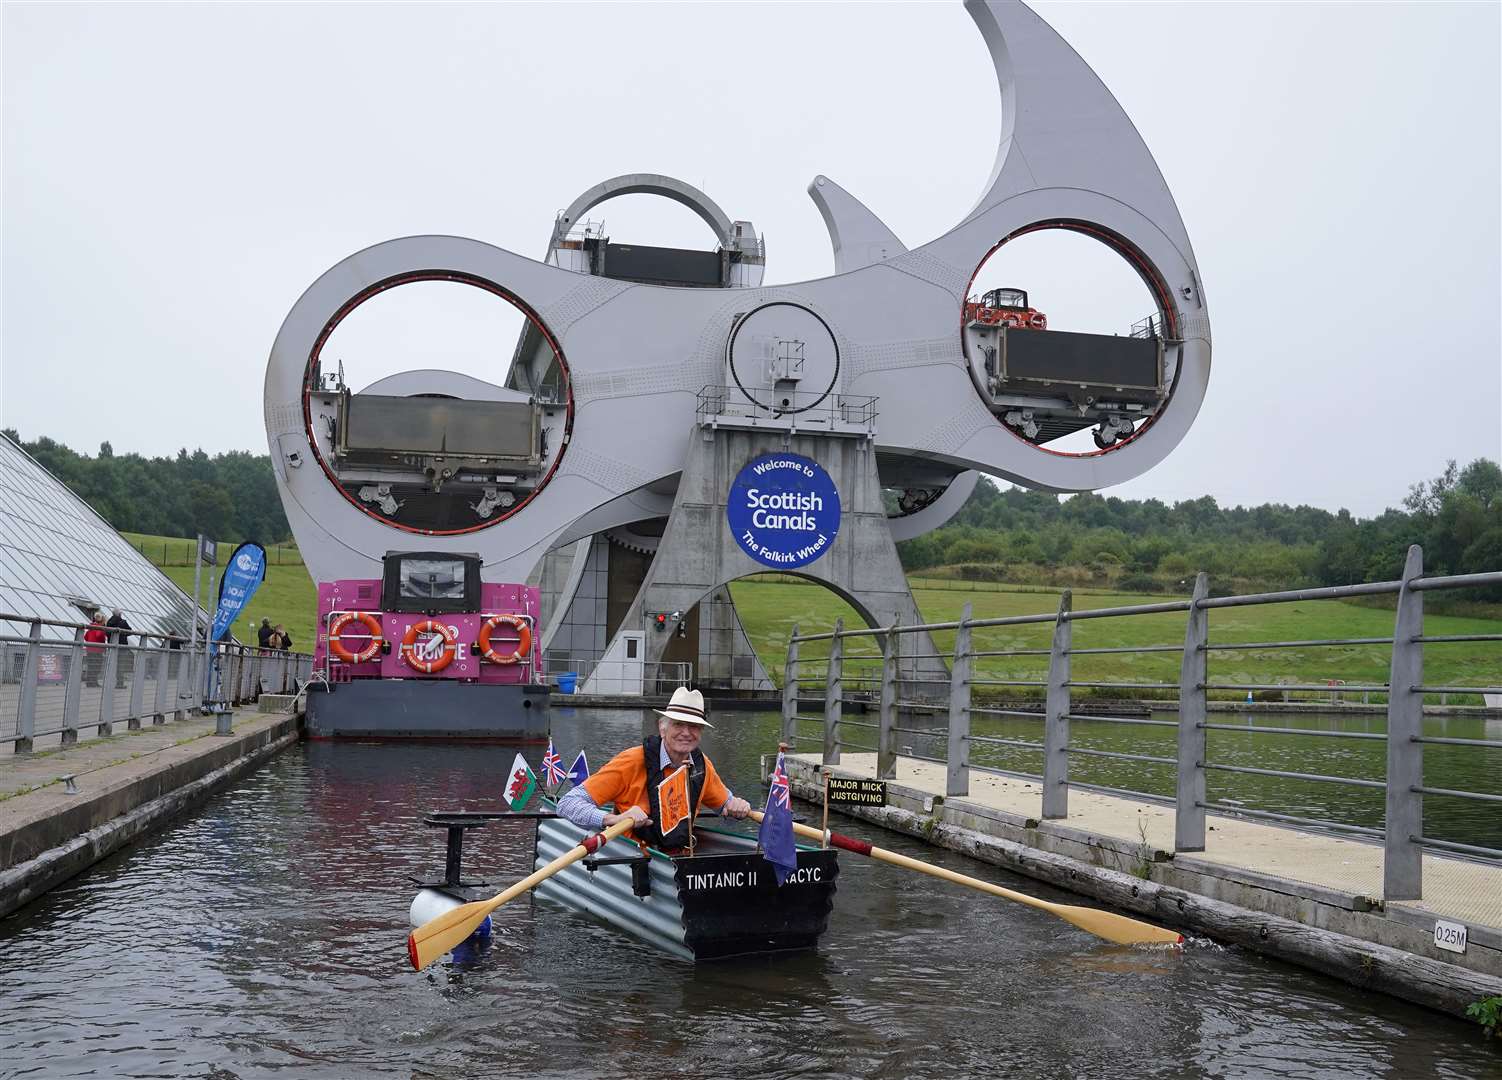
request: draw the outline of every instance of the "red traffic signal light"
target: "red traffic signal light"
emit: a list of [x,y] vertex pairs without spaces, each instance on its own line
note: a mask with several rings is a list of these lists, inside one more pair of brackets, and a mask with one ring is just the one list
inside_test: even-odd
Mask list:
[[667,615],[664,613],[656,613],[654,617],[655,628],[659,631],[666,631]]

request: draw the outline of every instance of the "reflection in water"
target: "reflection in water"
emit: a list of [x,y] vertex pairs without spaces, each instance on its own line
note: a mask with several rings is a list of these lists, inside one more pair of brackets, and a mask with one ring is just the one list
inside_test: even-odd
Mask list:
[[[1477,1076],[1496,1062],[1469,1026],[1237,950],[1195,940],[1183,953],[1110,947],[1044,914],[846,854],[834,914],[819,952],[694,966],[672,960],[573,911],[528,897],[497,910],[493,944],[467,964],[411,972],[404,949],[411,874],[442,865],[443,835],[420,824],[426,810],[494,807],[514,747],[314,743],[289,751],[168,831],[110,859],[0,925],[0,985],[6,986],[0,1076],[224,1076],[814,1076],[903,1078],[919,1076]],[[758,800],[758,756],[776,747],[776,716],[722,713],[704,745],[734,790]],[[596,764],[643,734],[651,719],[635,711],[554,714],[554,736],[566,759],[583,746]],[[500,888],[531,870],[532,826],[516,821],[471,833],[467,866]],[[839,830],[1052,900],[1077,898],[845,818]]]

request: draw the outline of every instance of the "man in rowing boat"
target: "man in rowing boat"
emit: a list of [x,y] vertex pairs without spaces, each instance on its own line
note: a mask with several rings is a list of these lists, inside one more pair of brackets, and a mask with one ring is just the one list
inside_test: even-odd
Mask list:
[[[635,820],[631,836],[654,847],[670,850],[689,846],[693,816],[702,805],[734,818],[745,818],[752,809],[746,800],[735,797],[719,778],[713,765],[699,747],[703,729],[713,727],[706,720],[702,692],[681,687],[675,690],[666,710],[659,710],[658,734],[647,738],[642,745],[625,749],[581,784],[568,792],[558,804],[559,814],[586,831],[597,832],[627,817]],[[659,784],[671,773],[688,764],[689,812],[665,837],[655,825],[662,815],[657,805]],[[602,809],[609,804],[613,812]]]

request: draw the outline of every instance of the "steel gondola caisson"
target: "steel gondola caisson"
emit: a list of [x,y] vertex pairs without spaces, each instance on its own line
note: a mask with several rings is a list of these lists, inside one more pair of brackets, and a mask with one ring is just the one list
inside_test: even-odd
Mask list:
[[[672,854],[642,847],[626,839],[613,840],[595,854],[562,870],[537,886],[538,895],[598,917],[682,960],[703,960],[814,948],[828,925],[839,869],[835,850],[799,847],[794,875],[779,887],[773,867],[760,855],[754,838],[700,825],[692,853]],[[562,818],[542,818],[538,823],[535,864],[539,869],[581,843],[588,833]]]

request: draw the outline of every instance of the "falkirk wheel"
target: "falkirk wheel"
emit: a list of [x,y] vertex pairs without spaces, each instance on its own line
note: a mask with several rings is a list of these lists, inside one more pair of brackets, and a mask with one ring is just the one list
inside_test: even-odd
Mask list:
[[[733,690],[771,687],[736,618],[727,583],[781,569],[832,588],[875,627],[919,620],[894,544],[940,526],[962,506],[981,473],[1042,491],[1083,492],[1125,482],[1160,462],[1188,432],[1206,393],[1211,353],[1209,317],[1190,240],[1165,180],[1131,121],[1092,70],[1041,18],[1019,1],[966,2],[994,63],[1003,105],[995,167],[978,202],[947,234],[910,249],[856,198],[822,175],[808,186],[834,245],[835,275],[797,284],[762,286],[765,251],[749,222],[733,220],[706,195],[671,177],[636,173],[597,184],[559,215],[542,262],[469,238],[427,235],[390,240],[349,256],[314,281],[285,318],[267,364],[264,405],[270,453],[287,516],[314,580],[380,577],[383,556],[398,550],[479,554],[484,581],[541,585],[541,645],[553,668],[622,659],[689,660],[701,685]],[[526,319],[503,384],[432,369],[408,371],[353,390],[322,353],[331,333],[356,307],[386,290],[422,280],[466,283],[510,302]],[[1008,240],[1047,228],[1084,233],[1118,253],[1145,283],[1157,310],[1128,336],[1051,331],[1011,289],[970,297],[980,265]],[[709,253],[615,244],[585,214],[604,199],[642,191],[691,207],[715,232],[720,246]],[[914,693],[944,668],[934,648],[915,646]],[[1065,453],[1052,442],[1088,428],[1095,448]],[[612,689],[597,677],[583,689]]]

